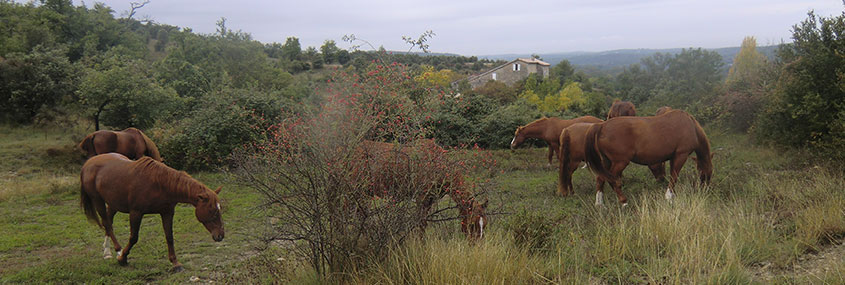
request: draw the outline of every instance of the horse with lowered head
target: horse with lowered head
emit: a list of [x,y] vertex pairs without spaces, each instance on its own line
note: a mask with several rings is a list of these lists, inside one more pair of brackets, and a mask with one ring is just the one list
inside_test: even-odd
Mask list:
[[[108,153],[95,156],[87,160],[81,170],[81,205],[87,217],[105,230],[104,251],[104,258],[111,258],[111,252],[108,248],[109,237],[117,254],[118,264],[126,265],[130,251],[137,241],[143,214],[160,214],[168,248],[168,257],[177,272],[182,270],[182,265],[178,262],[175,254],[172,230],[172,226],[175,207],[178,203],[186,203],[195,206],[195,216],[211,234],[213,240],[220,241],[225,237],[218,195],[220,191],[220,187],[213,191],[186,173],[175,170],[149,157],[144,157],[136,161],[132,161],[122,154]],[[130,238],[127,246],[122,249],[113,232],[112,222],[116,212],[129,213],[130,225]]]
[[567,120],[556,118],[550,118],[544,117],[516,129],[514,137],[511,143],[511,149],[515,149],[521,145],[527,138],[535,138],[544,140],[549,145],[548,158],[549,165],[551,165],[553,156],[559,149],[559,137],[563,129],[575,123],[593,123],[602,122],[602,120],[592,116],[583,116],[576,118]]
[[87,153],[87,159],[99,154],[114,152],[122,154],[131,159],[139,159],[144,156],[148,156],[158,161],[162,161],[159,151],[154,142],[141,131],[135,128],[131,127],[120,131],[98,130],[88,135],[79,143],[78,147]]
[[668,161],[670,162],[670,182],[665,194],[666,199],[672,199],[677,177],[687,159],[692,152],[696,153],[700,182],[704,185],[709,183],[713,170],[709,141],[702,127],[691,115],[680,110],[672,110],[659,116],[647,117],[621,117],[591,126],[587,133],[584,148],[586,160],[593,172],[610,183],[616,193],[620,203],[627,205],[627,198],[621,193],[621,174],[630,162],[645,165],[652,165]]
[[[357,150],[362,158],[354,162],[357,176],[367,181],[369,196],[393,195],[392,199],[413,200],[416,204],[421,219],[418,223],[420,229],[424,230],[433,207],[440,199],[447,195],[454,201],[459,212],[462,232],[471,240],[483,238],[486,219],[485,211],[488,201],[479,202],[468,188],[460,169],[450,165],[445,151],[431,139],[421,139],[402,145],[372,141],[362,141]],[[398,191],[408,191],[409,193],[396,192]],[[405,179],[413,181],[403,181]]]
[[623,101],[616,99],[612,104],[608,113],[607,118],[608,120],[615,117],[626,116],[636,116],[636,111],[635,107],[633,103],[628,101]]

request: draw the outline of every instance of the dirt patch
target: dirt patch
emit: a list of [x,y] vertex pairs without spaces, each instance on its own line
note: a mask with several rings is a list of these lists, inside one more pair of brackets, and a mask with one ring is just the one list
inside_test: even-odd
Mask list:
[[767,261],[753,266],[754,275],[756,280],[763,281],[772,281],[778,276],[824,276],[834,270],[836,270],[835,265],[840,264],[845,260],[845,240],[841,239],[833,242],[827,247],[821,249],[816,253],[811,253],[800,256],[790,268],[777,268]]

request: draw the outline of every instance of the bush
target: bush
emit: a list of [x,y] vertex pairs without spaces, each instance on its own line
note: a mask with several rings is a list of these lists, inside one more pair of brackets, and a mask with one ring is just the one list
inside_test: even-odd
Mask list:
[[49,50],[38,45],[30,54],[14,53],[8,54],[6,59],[0,58],[0,120],[18,123],[30,123],[39,112],[51,110],[64,100],[70,99],[77,87],[76,79],[78,75],[77,68],[69,62],[63,50]]
[[278,121],[285,106],[289,106],[281,97],[268,93],[262,93],[254,90],[228,89],[207,95],[195,102],[196,109],[190,113],[188,117],[174,123],[162,123],[152,132],[152,136],[159,144],[162,155],[170,166],[180,169],[210,169],[226,164],[228,157],[235,148],[257,141],[261,138],[261,131],[270,125]]
[[[442,214],[453,208],[461,209],[460,217],[466,217],[467,205],[476,206],[469,194],[473,184],[463,180],[464,165],[473,165],[454,160],[431,141],[422,139],[427,132],[421,121],[425,110],[409,99],[406,90],[410,78],[403,75],[404,67],[397,65],[378,65],[361,76],[339,72],[331,79],[324,102],[314,112],[302,111],[293,114],[287,119],[266,129],[260,140],[236,152],[235,158],[238,166],[234,171],[238,180],[263,195],[267,211],[275,221],[267,240],[281,240],[293,242],[295,252],[308,261],[320,276],[349,271],[385,257],[391,248],[404,242],[413,231],[431,220],[450,220],[457,216]],[[447,193],[457,205],[443,207],[438,201]]]

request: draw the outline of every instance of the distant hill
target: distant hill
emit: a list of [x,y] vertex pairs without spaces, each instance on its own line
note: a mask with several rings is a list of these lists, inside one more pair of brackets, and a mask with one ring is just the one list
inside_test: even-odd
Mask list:
[[[681,52],[683,48],[674,48],[670,49],[626,49],[596,52],[569,52],[561,53],[539,54],[542,59],[550,64],[554,65],[565,59],[575,66],[584,68],[606,70],[613,70],[628,66],[635,63],[639,63],[642,58],[651,56],[657,53],[663,53],[676,54]],[[740,47],[726,47],[728,48],[707,49],[718,53],[722,56],[725,66],[730,66],[735,56],[739,51]],[[530,54],[503,54],[497,55],[478,56],[480,58],[498,60],[510,60],[522,57],[530,57]],[[758,50],[772,58],[778,46],[765,46],[763,47],[758,47]]]

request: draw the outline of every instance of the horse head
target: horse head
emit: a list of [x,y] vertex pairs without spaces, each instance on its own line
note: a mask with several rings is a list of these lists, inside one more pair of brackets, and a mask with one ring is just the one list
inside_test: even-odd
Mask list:
[[218,195],[222,187],[219,187],[213,191],[207,188],[202,193],[198,194],[195,209],[195,214],[197,218],[206,228],[211,234],[213,239],[218,242],[224,238],[224,232],[223,223],[221,217],[221,210]]
[[517,148],[517,147],[523,143],[526,138],[524,133],[522,132],[525,128],[525,126],[519,126],[516,130],[514,136],[514,137],[511,142],[510,147],[512,150]]
[[487,199],[482,203],[480,203],[471,197],[470,199],[464,202],[463,205],[459,205],[460,212],[462,220],[461,221],[461,229],[464,234],[466,234],[469,239],[474,240],[483,238],[484,229],[488,221],[485,213],[488,203]]

